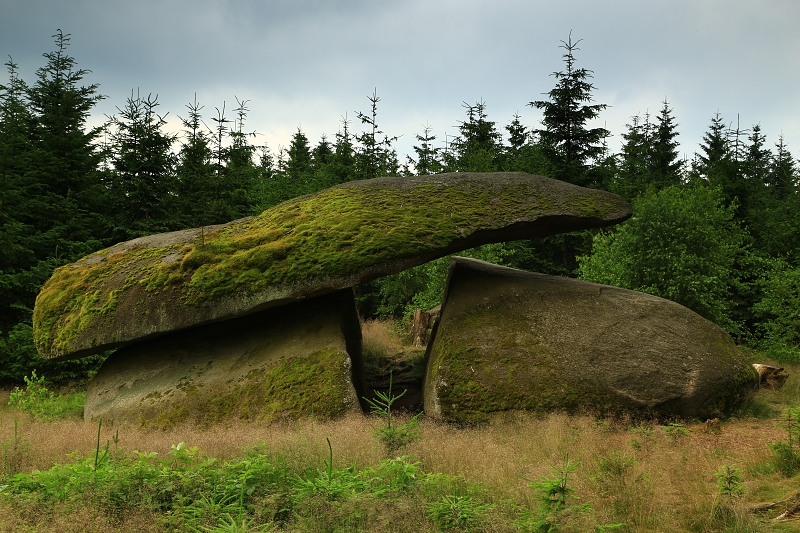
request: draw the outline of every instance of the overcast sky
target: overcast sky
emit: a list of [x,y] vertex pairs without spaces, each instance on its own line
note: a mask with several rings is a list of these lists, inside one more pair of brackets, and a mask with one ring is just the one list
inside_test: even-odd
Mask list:
[[[98,84],[107,99],[96,107],[94,122],[122,107],[133,89],[158,95],[161,112],[169,112],[173,131],[196,93],[208,124],[216,106],[235,107],[235,97],[249,101],[248,130],[256,130],[275,153],[300,126],[315,145],[323,133],[333,138],[345,113],[353,122],[357,111],[369,111],[368,97],[377,88],[379,126],[390,135],[403,135],[397,146],[400,156],[410,152],[415,137],[427,122],[440,140],[457,132],[458,122],[466,117],[461,103],[486,102],[488,114],[502,132],[517,111],[528,128],[539,128],[540,113],[526,105],[543,97],[556,83],[551,73],[563,69],[561,40],[580,40],[576,66],[594,70],[595,102],[611,106],[598,119],[612,132],[611,148],[617,150],[630,117],[647,111],[656,114],[666,96],[679,124],[681,149],[690,159],[716,111],[735,126],[738,114],[743,129],[759,122],[771,146],[782,132],[792,154],[800,154],[800,0],[579,0],[571,1],[473,0],[330,1],[317,0],[157,0],[118,1],[110,0],[0,0],[0,55],[13,57],[26,81],[33,82],[35,70],[44,64],[43,53],[55,50],[52,36],[58,28],[72,35],[69,51],[81,68],[92,70],[85,82]],[[0,84],[9,77],[2,71]]]

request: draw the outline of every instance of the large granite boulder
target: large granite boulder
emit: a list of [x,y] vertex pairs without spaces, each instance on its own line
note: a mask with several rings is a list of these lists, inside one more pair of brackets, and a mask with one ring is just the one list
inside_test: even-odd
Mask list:
[[361,338],[360,327],[351,289],[226,321],[181,331],[125,347],[112,354],[89,384],[84,413],[86,420],[97,419],[162,428],[181,423],[206,425],[232,418],[271,420],[309,416],[329,418],[351,411],[361,412],[359,399],[362,395]]
[[758,387],[758,374],[722,329],[679,304],[644,293],[565,278],[520,271],[471,259],[455,258],[451,264],[444,301],[428,347],[424,393],[425,413],[452,421],[469,422],[484,420],[489,413],[507,410],[555,410],[624,413],[647,416],[712,417],[729,412]]
[[630,216],[630,206],[618,196],[541,177],[518,173],[456,173],[422,177],[384,178],[348,183],[277,205],[259,215],[223,225],[149,236],[118,244],[57,269],[38,295],[34,312],[34,338],[39,353],[48,358],[75,358],[183,329],[227,319],[346,288],[468,248],[487,243],[537,237],[619,223]]

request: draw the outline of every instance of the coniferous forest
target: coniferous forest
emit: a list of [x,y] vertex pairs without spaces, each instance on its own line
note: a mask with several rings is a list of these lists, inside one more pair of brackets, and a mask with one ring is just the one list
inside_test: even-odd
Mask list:
[[[504,125],[490,119],[488,102],[465,103],[456,137],[440,138],[428,126],[414,134],[413,154],[399,155],[394,145],[400,132],[385,132],[380,124],[380,96],[368,94],[364,111],[342,121],[338,131],[313,143],[299,128],[287,149],[276,152],[255,144],[255,134],[248,129],[248,100],[235,99],[235,106],[209,105],[192,96],[183,110],[168,110],[181,116],[183,128],[179,135],[166,132],[166,118],[156,95],[134,91],[99,128],[86,125],[102,95],[100,85],[87,83],[87,72],[69,52],[69,35],[57,32],[54,45],[31,80],[23,80],[13,59],[6,62],[7,78],[0,90],[0,383],[18,384],[35,369],[56,383],[81,379],[99,366],[103,356],[56,363],[40,358],[33,347],[31,317],[36,294],[55,268],[114,243],[148,234],[215,224],[258,213],[282,201],[351,180],[448,172],[523,171],[617,193],[633,203],[634,217],[618,227],[482,247],[467,254],[522,269],[581,278],[647,292],[681,303],[724,328],[741,344],[767,351],[777,361],[800,362],[800,171],[782,136],[751,127],[731,126],[719,113],[710,116],[708,128],[690,161],[678,155],[679,120],[666,98],[656,115],[631,116],[618,154],[608,148],[611,131],[590,127],[607,107],[593,99],[592,71],[580,65],[571,39],[563,44],[563,69],[552,75],[554,86],[544,99],[520,103],[542,111],[539,129],[528,129],[516,114]],[[415,309],[438,305],[447,267],[446,258],[357,287],[358,306],[363,317],[406,316]]]

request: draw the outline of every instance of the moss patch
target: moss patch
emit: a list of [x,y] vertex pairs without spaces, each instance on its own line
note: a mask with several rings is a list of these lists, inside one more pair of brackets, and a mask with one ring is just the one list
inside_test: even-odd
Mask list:
[[351,395],[348,391],[349,367],[347,355],[335,349],[326,349],[303,356],[286,359],[269,368],[254,369],[243,380],[226,390],[199,390],[189,382],[179,385],[185,396],[179,401],[166,395],[143,399],[137,423],[142,427],[166,429],[185,423],[191,423],[206,427],[232,418],[271,421],[312,416],[322,419],[329,419],[340,415],[352,407]]

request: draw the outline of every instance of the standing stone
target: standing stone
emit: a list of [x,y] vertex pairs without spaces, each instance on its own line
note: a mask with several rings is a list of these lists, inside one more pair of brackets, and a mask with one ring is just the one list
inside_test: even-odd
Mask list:
[[514,409],[537,411],[564,410],[571,412],[591,410],[600,413],[631,413],[639,415],[710,418],[731,411],[758,387],[758,374],[722,329],[679,304],[643,293],[566,278],[525,272],[466,258],[454,258],[451,265],[440,317],[434,327],[428,347],[424,393],[426,414],[453,421],[470,422],[485,420],[490,413]]
[[112,354],[89,384],[84,414],[86,421],[99,418],[162,428],[185,422],[205,425],[231,418],[271,420],[309,416],[329,418],[351,411],[360,412],[359,398],[362,394],[361,332],[351,289],[218,323],[182,331],[125,347]]

